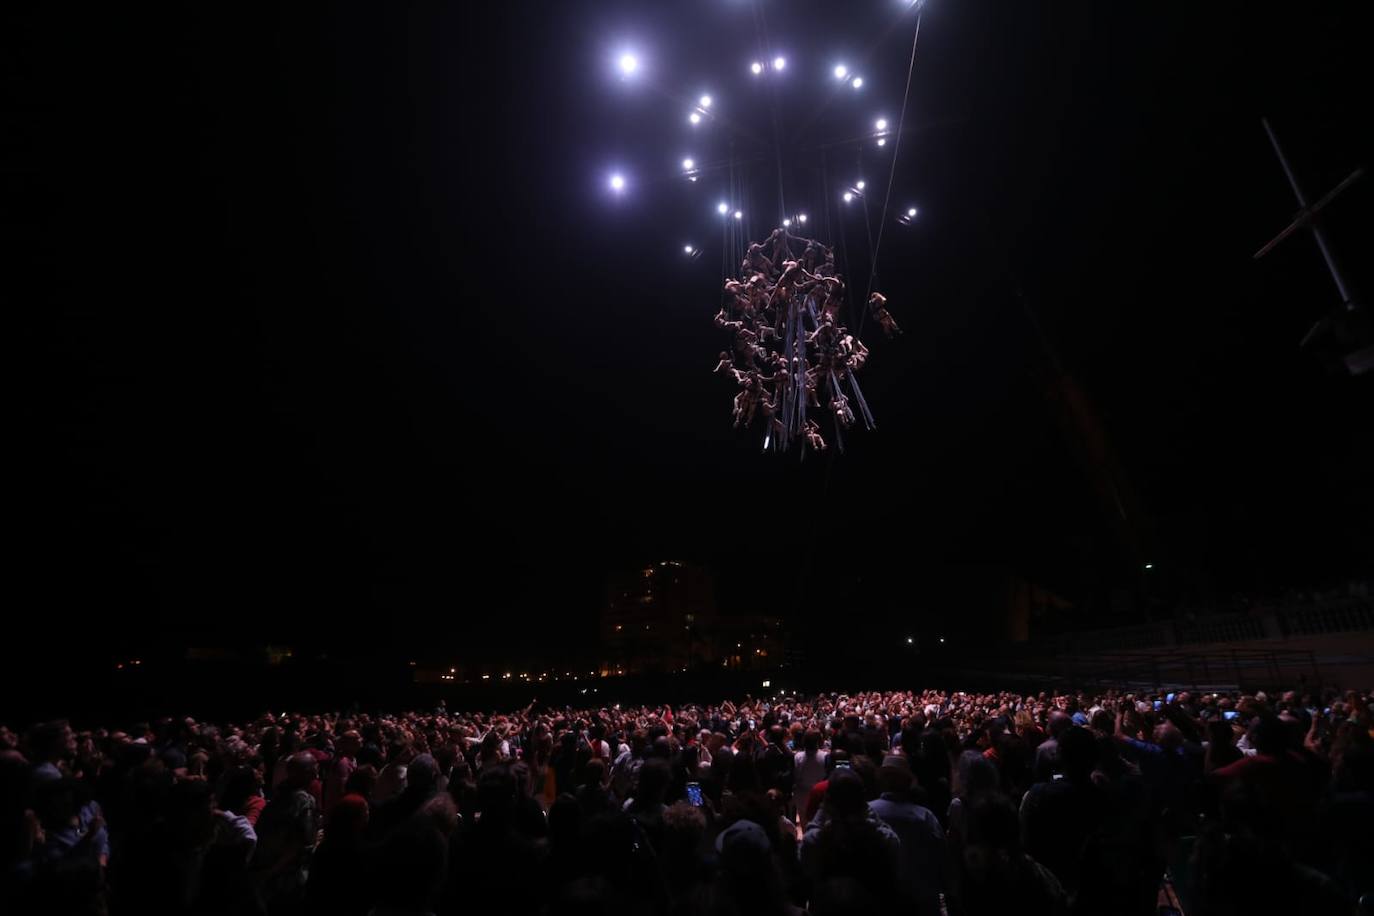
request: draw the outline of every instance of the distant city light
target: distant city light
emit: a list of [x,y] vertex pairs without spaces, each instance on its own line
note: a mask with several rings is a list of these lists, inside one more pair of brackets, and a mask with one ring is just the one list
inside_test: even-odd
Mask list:
[[945,638],[941,637],[939,639],[939,643],[941,643],[941,644],[945,643]]
[[906,641],[908,645],[913,644],[914,644],[914,640],[912,637],[908,637]]
[[751,64],[750,69],[754,75],[760,75],[763,71],[763,63],[756,61]]
[[769,688],[771,685],[771,680],[762,680],[762,688]]
[[786,65],[785,57],[779,56],[774,58],[772,63],[773,67],[776,71],[780,71],[784,69]]
[[1153,563],[1146,563],[1143,567],[1147,570],[1153,569]]
[[834,67],[834,75],[837,80],[844,80],[848,73],[847,67],[843,64],[839,64]]
[[702,108],[709,108],[712,103],[712,99],[710,95],[702,95],[699,100],[699,103]]
[[863,79],[860,77],[855,77],[851,83],[852,88],[856,90],[860,89],[863,84]]
[[717,206],[717,210],[722,216],[728,213],[729,209],[728,205],[724,202],[720,202]]

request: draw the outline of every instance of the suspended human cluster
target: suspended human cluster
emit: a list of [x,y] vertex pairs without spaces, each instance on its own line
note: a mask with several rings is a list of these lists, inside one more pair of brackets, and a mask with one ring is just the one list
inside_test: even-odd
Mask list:
[[[840,320],[848,302],[845,281],[836,273],[833,249],[816,240],[795,235],[786,224],[761,241],[749,245],[738,274],[724,282],[722,307],[713,320],[718,328],[732,332],[732,349],[721,351],[715,372],[728,374],[737,388],[732,413],[735,428],[750,428],[760,419],[763,426],[763,448],[785,451],[797,442],[814,451],[826,451],[828,433],[841,452],[844,446],[844,432],[860,419],[869,430],[876,426],[856,376],[868,360],[869,350]],[[882,296],[874,292],[866,306],[888,338],[901,333]]]
[[[846,432],[860,422],[870,430],[876,425],[857,378],[870,353],[859,338],[869,317],[891,338],[900,332],[880,290],[880,254],[888,221],[910,229],[919,211],[911,202],[891,206],[919,33],[921,0],[904,0],[902,8],[916,11],[902,104],[894,109],[870,108],[866,125],[855,126],[856,106],[868,107],[865,76],[843,61],[822,62],[783,55],[768,39],[762,8],[756,10],[756,56],[741,58],[742,70],[767,89],[746,96],[728,85],[664,88],[648,77],[653,66],[627,48],[615,59],[621,82],[657,91],[686,111],[683,127],[695,139],[678,153],[676,175],[713,203],[721,239],[719,270],[724,293],[715,326],[732,332],[732,344],[721,353],[716,371],[734,381],[733,423],[736,429],[761,430],[764,451],[844,451]],[[814,98],[846,100],[836,108],[839,131],[809,116],[799,129],[785,130],[778,100],[796,97],[783,91],[788,84]],[[698,236],[706,207],[680,223],[689,231],[679,241],[684,259],[700,263],[708,248]],[[634,176],[618,168],[607,175],[611,193],[621,200],[637,191]],[[842,269],[856,284],[857,304],[836,268],[836,249]],[[887,174],[863,179],[866,158]],[[834,180],[836,166],[849,174]],[[776,181],[776,211],[770,201]]]

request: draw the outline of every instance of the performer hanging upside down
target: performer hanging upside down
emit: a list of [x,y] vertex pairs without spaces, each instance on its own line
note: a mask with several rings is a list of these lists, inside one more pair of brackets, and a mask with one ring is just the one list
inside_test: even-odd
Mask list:
[[742,388],[735,398],[734,409],[735,427],[751,425],[756,411],[762,402],[765,406],[770,415],[774,405],[765,398],[766,391],[763,387],[763,381],[757,372],[751,371],[742,375],[741,382]]
[[835,348],[838,344],[838,333],[834,324],[827,320],[822,320],[814,331],[807,336],[807,344],[813,344],[819,349],[823,351]]
[[890,312],[885,307],[886,297],[875,291],[869,298],[869,307],[880,326],[889,339],[902,332]]
[[720,329],[729,329],[738,333],[744,330],[743,322],[739,320],[733,320],[728,317],[726,310],[723,307],[717,314],[714,319],[715,326]]
[[869,352],[867,347],[859,340],[851,335],[845,334],[841,341],[841,354],[845,356],[845,361],[848,368],[854,371],[860,370],[866,361]]
[[751,310],[751,304],[744,284],[735,279],[730,279],[725,283],[724,288],[726,295],[726,309],[738,308],[747,313]]
[[842,426],[847,428],[853,424],[855,417],[849,405],[847,397],[841,392],[836,392],[830,403],[831,409]]
[[739,366],[743,366],[747,371],[756,367],[756,347],[752,347],[743,341],[735,339],[735,355],[733,363],[737,372]]
[[827,445],[821,434],[819,426],[814,419],[807,419],[804,431],[808,446],[817,451],[826,451]]
[[844,286],[841,280],[837,277],[824,277],[821,281],[821,285],[824,295],[822,311],[828,321],[833,322],[837,316],[843,303]]
[[768,304],[769,294],[767,287],[767,279],[763,274],[754,273],[749,278],[745,285],[747,299],[749,303],[749,310],[753,312],[762,312]]

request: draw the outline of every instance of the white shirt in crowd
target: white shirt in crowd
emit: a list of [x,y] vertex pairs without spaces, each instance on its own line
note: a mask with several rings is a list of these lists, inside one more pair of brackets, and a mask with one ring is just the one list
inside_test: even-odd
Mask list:
[[794,776],[794,805],[800,810],[804,807],[810,792],[814,785],[825,778],[825,762],[829,752],[824,749],[818,749],[813,757],[804,750],[796,752],[794,756],[795,765]]

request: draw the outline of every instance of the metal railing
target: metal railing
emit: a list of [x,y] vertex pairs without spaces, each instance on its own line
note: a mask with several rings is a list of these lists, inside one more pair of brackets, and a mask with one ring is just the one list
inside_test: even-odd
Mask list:
[[1064,653],[1085,652],[1116,652],[1173,647],[1184,647],[1220,643],[1229,643],[1374,630],[1374,604],[1365,599],[1262,613],[1232,613],[1185,620],[1164,621],[1058,635],[1035,643]]

